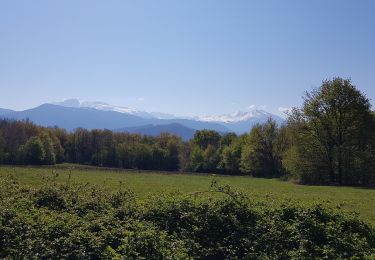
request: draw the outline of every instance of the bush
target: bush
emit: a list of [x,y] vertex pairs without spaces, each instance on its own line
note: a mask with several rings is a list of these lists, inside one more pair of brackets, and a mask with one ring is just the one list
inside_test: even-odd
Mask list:
[[307,208],[288,205],[270,208],[251,200],[242,194],[236,192],[227,187],[218,186],[216,182],[204,197],[177,194],[151,197],[141,203],[137,201],[133,193],[127,190],[112,192],[95,186],[70,184],[61,185],[48,181],[43,188],[33,189],[19,184],[12,177],[0,177],[0,258],[69,258],[106,259],[110,258],[143,259],[255,259],[314,259],[318,258],[337,259],[361,259],[375,256],[375,231],[373,227],[361,221],[357,217],[326,209],[319,205]]

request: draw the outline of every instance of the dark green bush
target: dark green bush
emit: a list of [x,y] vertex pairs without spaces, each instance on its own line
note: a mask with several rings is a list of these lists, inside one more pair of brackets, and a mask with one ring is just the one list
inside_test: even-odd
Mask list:
[[0,179],[0,258],[37,258],[46,259],[65,258],[106,259],[115,258],[138,259],[291,259],[363,259],[375,256],[375,232],[373,227],[361,221],[357,217],[326,209],[319,205],[308,208],[287,205],[271,208],[253,201],[227,187],[222,187],[214,183],[212,190],[201,197],[189,195],[168,195],[150,198],[139,203],[132,192],[126,190],[112,192],[89,185],[58,185],[47,181],[44,187],[35,190],[19,184],[10,177]]

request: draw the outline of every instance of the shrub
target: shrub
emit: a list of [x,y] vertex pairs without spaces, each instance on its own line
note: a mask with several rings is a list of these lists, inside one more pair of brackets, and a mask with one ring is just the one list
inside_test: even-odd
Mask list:
[[242,194],[214,183],[204,197],[178,194],[152,197],[140,203],[129,190],[113,192],[90,185],[60,184],[46,182],[45,187],[34,189],[19,184],[12,177],[0,177],[0,258],[40,258],[44,259],[65,258],[106,259],[111,258],[142,259],[288,259],[314,259],[318,258],[335,259],[360,259],[375,257],[375,231],[373,227],[361,221],[354,215],[348,215],[341,212],[326,209],[319,205],[312,207],[298,207],[291,205],[286,205],[270,208],[251,200]]

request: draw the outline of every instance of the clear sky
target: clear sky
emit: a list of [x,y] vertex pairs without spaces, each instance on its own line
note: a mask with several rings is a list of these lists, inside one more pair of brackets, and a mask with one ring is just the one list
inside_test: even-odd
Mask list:
[[99,101],[151,111],[167,112],[179,115],[213,114],[230,113],[253,105],[266,107],[267,111],[276,113],[280,107],[300,106],[303,92],[319,85],[322,80],[335,76],[350,77],[353,83],[371,99],[375,101],[375,1],[314,0],[308,1],[193,0],[105,1],[86,0],[41,1],[0,0],[0,108],[25,109],[47,102],[73,97],[85,100]]

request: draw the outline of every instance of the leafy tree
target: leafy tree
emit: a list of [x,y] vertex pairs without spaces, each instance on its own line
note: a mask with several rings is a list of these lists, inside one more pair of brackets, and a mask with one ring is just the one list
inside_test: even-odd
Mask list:
[[44,159],[43,163],[49,165],[57,163],[56,162],[56,158],[53,143],[51,138],[48,133],[43,133],[40,135],[40,139],[43,145],[44,155]]
[[51,133],[51,137],[53,141],[53,144],[56,157],[56,161],[57,163],[61,163],[65,161],[71,161],[69,157],[69,154],[67,150],[69,149],[69,135],[65,129],[63,129],[55,127],[56,128],[50,129]]
[[192,171],[191,162],[191,157],[192,145],[189,143],[182,143],[180,144],[179,161],[179,170],[184,171]]
[[203,168],[202,170],[206,172],[213,172],[217,170],[217,168],[220,158],[218,152],[218,150],[211,144],[207,146],[203,153]]
[[167,154],[167,161],[165,169],[175,171],[179,169],[180,159],[180,146],[181,140],[177,140],[173,138],[167,142],[167,148],[166,146]]
[[223,135],[220,140],[220,147],[225,147],[230,145],[239,138],[237,136],[235,133],[227,133]]
[[235,173],[240,173],[240,163],[241,157],[242,147],[240,142],[233,142],[228,146],[224,147],[221,153],[221,158],[220,165],[219,167],[226,172],[237,174]]
[[216,148],[220,145],[219,144],[221,138],[219,133],[215,131],[211,130],[198,130],[197,132],[196,130],[193,140],[193,142],[199,146],[202,150],[206,150],[209,145],[211,145]]
[[65,150],[58,140],[54,139],[53,143],[54,151],[56,159],[56,163],[63,163],[65,160]]
[[122,143],[118,145],[118,152],[120,164],[120,167],[131,169],[129,168],[134,168],[135,155],[134,150],[132,146],[126,143]]
[[190,149],[192,149],[190,155],[190,161],[188,169],[195,172],[202,172],[204,169],[204,153],[200,147],[195,145]]
[[160,170],[165,169],[167,163],[167,152],[166,150],[161,148],[158,146],[153,146],[152,149],[152,168],[155,169]]
[[91,146],[90,133],[89,131],[85,129],[80,128],[75,130],[70,139],[70,151],[71,157],[73,162],[82,163],[86,163],[86,164],[90,163],[92,159],[92,155],[93,151]]
[[135,155],[134,160],[134,166],[138,169],[145,169],[147,170],[152,169],[153,165],[152,156],[152,151],[151,147],[145,144],[139,143],[134,146],[134,151]]
[[[306,93],[302,109],[295,109],[289,118],[289,124],[293,130],[295,143],[293,149],[295,155],[299,160],[294,163],[290,159],[288,167],[293,169],[307,182],[336,182],[340,184],[368,184],[373,178],[371,173],[375,169],[373,157],[375,125],[370,109],[370,102],[350,81],[338,78],[331,80],[324,81],[321,87]],[[295,163],[299,164],[297,168]]]
[[45,152],[43,143],[40,139],[39,137],[34,136],[29,139],[26,143],[26,144],[20,147],[20,152],[22,160],[23,163],[35,165],[39,165],[44,163],[45,161]]
[[279,138],[279,130],[275,121],[270,118],[265,124],[259,124],[253,127],[249,135],[248,136],[246,144],[243,146],[240,165],[241,171],[245,173],[260,177],[278,177],[283,174],[283,170],[281,160],[282,151],[280,151]]

